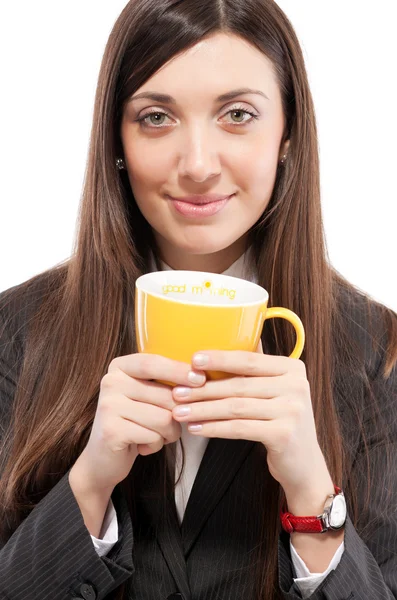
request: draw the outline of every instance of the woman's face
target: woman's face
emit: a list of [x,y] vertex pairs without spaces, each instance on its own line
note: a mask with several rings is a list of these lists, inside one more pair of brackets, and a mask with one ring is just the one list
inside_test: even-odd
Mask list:
[[[130,184],[139,209],[152,228],[163,260],[175,269],[190,269],[218,272],[226,269],[244,252],[247,233],[263,213],[272,195],[278,164],[288,146],[280,147],[285,125],[280,92],[270,62],[261,52],[244,40],[233,35],[219,33],[203,41],[169,61],[134,93],[125,108],[121,128],[121,137]],[[233,195],[216,214],[200,214],[220,207],[208,205],[204,210],[184,204],[179,205],[171,199],[208,194]],[[218,97],[242,88],[250,88],[262,93],[238,92],[233,98],[219,99]],[[167,95],[173,99],[154,99],[141,96],[145,92]]]

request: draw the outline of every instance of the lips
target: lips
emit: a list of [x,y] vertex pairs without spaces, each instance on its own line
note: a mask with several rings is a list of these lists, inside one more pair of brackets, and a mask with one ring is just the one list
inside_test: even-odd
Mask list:
[[203,197],[199,198],[195,197],[193,202],[177,199],[170,198],[172,206],[177,212],[185,217],[192,218],[200,218],[213,216],[221,211],[228,203],[234,195],[229,196],[221,196],[219,200],[214,200],[213,197],[208,202],[208,195],[205,202]]
[[209,194],[207,195],[195,195],[183,197],[176,197],[168,196],[173,200],[179,202],[185,202],[190,204],[201,205],[208,204],[213,202],[217,202],[229,199],[233,194],[223,195],[225,194]]

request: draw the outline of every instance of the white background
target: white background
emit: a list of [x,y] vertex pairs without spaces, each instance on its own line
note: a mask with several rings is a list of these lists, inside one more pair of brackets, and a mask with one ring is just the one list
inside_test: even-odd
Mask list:
[[[97,78],[105,44],[115,21],[126,4],[126,0],[69,0],[66,4],[47,0],[0,3],[0,51],[1,83],[0,106],[0,292],[70,257],[85,168]],[[395,31],[396,4],[391,0],[378,0],[375,10],[373,3],[360,0],[277,0],[294,25],[302,45],[316,108],[320,146],[322,201],[327,242],[331,262],[344,276],[376,299],[397,310],[396,242],[397,234],[396,148],[397,128],[395,81],[397,50]]]

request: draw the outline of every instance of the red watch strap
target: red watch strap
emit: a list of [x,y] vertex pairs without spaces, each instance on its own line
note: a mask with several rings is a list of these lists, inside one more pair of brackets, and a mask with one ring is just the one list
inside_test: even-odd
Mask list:
[[322,520],[316,517],[296,517],[290,513],[286,512],[281,513],[281,520],[283,529],[289,533],[295,532],[312,533],[321,533],[324,529],[323,525]]
[[[317,516],[296,516],[289,512],[281,510],[280,515],[282,525],[283,529],[289,533],[295,532],[310,533],[320,533],[324,531],[324,525],[322,519]],[[340,494],[342,490],[338,486],[334,485],[335,490],[335,494]]]

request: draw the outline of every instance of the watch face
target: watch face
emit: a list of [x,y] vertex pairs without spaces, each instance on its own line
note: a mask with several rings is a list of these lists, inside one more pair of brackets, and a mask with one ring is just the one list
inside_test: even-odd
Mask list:
[[329,519],[330,526],[336,528],[340,528],[345,523],[347,510],[344,495],[339,494],[333,499],[332,507],[330,512]]

